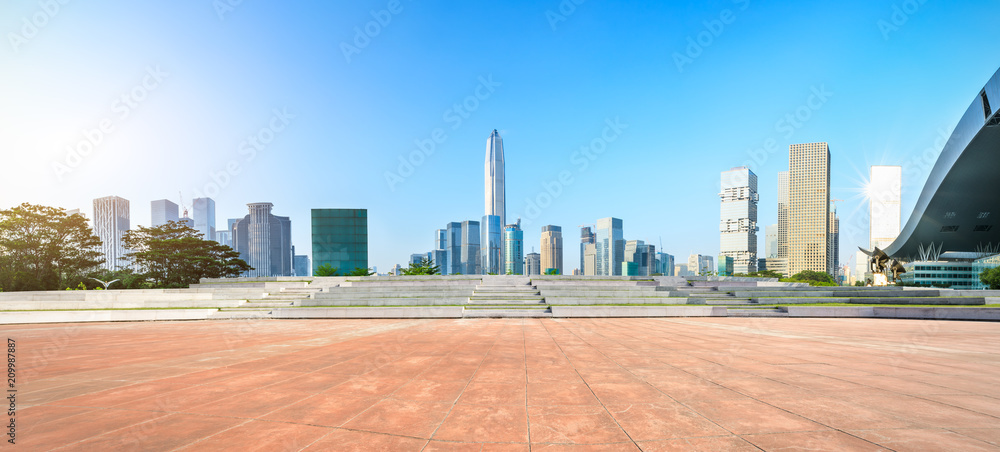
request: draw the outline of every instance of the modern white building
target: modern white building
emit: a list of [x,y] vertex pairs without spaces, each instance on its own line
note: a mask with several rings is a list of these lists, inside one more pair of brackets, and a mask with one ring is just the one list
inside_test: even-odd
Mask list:
[[235,250],[240,253],[240,257],[253,268],[246,276],[255,277],[292,276],[294,272],[292,261],[290,218],[271,215],[273,204],[268,202],[248,204],[249,214],[233,224],[233,239]]
[[721,173],[720,255],[733,257],[734,273],[749,273],[757,271],[757,233],[759,229],[757,225],[757,205],[758,201],[757,176],[746,167],[738,167]]
[[171,221],[179,221],[179,206],[175,203],[166,199],[162,199],[160,200],[155,200],[151,202],[151,226],[156,227],[161,226]]
[[704,275],[715,270],[714,265],[714,260],[712,256],[696,254],[691,254],[689,257],[686,270],[689,272],[689,275],[698,276]]
[[[504,232],[505,220],[505,170],[503,140],[495,128],[487,140],[485,163],[485,211],[482,226],[482,237],[480,241],[484,255],[483,268],[495,268],[504,269],[506,260],[501,244],[499,254],[495,255],[492,239],[497,238],[502,241]],[[523,265],[523,261],[518,261],[516,265]],[[495,215],[496,219],[488,218]]]
[[624,248],[625,242],[623,238],[623,223],[621,219],[610,217],[597,220],[595,231],[595,274],[604,276],[621,275],[621,265],[624,260]]
[[93,226],[94,232],[101,240],[101,252],[105,261],[101,267],[108,270],[115,270],[119,268],[127,268],[131,266],[122,261],[128,251],[123,244],[123,236],[130,228],[130,214],[129,201],[116,195],[94,199],[94,207]]
[[216,235],[215,200],[207,198],[197,198],[193,199],[193,216],[194,224],[193,228],[202,234],[202,238],[206,240],[216,240]]
[[872,250],[876,247],[884,249],[895,240],[900,231],[901,217],[901,166],[871,166],[868,190],[870,222],[869,245]]

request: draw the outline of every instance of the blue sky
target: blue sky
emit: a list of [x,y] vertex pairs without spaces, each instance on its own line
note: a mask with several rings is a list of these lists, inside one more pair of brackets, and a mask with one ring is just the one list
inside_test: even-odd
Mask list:
[[[943,141],[1000,62],[992,45],[1000,4],[994,1],[656,2],[655,6],[589,1],[428,2],[420,0],[332,2],[196,1],[6,2],[0,7],[0,149],[5,176],[0,181],[0,208],[27,202],[82,209],[91,216],[93,198],[115,194],[131,200],[132,224],[149,225],[149,201],[209,194],[216,200],[218,225],[246,214],[246,203],[272,201],[275,214],[291,216],[296,250],[308,252],[310,208],[368,208],[371,264],[381,271],[433,246],[433,232],[450,221],[479,220],[484,211],[483,170],[486,137],[500,129],[507,153],[507,218],[524,217],[526,250],[537,249],[541,225],[563,226],[568,268],[578,263],[577,226],[610,216],[624,219],[625,238],[646,240],[677,256],[719,253],[719,172],[748,163],[759,176],[761,252],[764,226],[776,222],[776,173],[786,169],[788,144],[826,140],[832,152],[832,195],[840,201],[842,262],[867,240],[867,203],[862,193],[870,164],[903,165],[903,221],[909,215]],[[436,139],[432,152],[420,152],[418,143]],[[400,158],[420,162],[411,169],[400,167]],[[585,158],[581,148],[598,150]]]

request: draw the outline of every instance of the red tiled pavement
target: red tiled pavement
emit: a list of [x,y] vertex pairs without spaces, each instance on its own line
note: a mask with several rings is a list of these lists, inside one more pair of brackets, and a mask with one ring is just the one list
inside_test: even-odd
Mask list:
[[389,451],[666,450],[1000,450],[1000,323],[853,319],[664,319],[498,320],[277,320],[3,326],[7,336],[17,340],[17,447],[26,450],[382,450]]

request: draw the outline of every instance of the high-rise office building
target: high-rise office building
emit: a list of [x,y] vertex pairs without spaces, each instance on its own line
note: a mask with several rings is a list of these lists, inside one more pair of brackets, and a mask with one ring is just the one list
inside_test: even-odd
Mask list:
[[538,253],[531,252],[533,253],[528,253],[525,257],[525,262],[524,266],[526,275],[538,275],[542,274],[541,265],[541,255]]
[[187,228],[194,229],[195,227],[195,223],[193,219],[188,217],[187,213],[185,210],[184,216],[181,218],[176,221]]
[[675,264],[674,272],[674,276],[693,276],[692,272],[688,270],[687,264]]
[[503,229],[500,217],[496,215],[486,215],[482,217],[481,228],[481,240],[482,268],[484,273],[489,274],[503,274],[503,258],[504,254],[503,243]]
[[171,221],[179,221],[179,207],[177,204],[165,199],[155,200],[151,202],[151,226],[154,227],[162,226]]
[[411,254],[409,260],[408,264],[411,265],[419,265],[423,260],[428,258],[427,254],[425,253],[414,253],[416,254]]
[[505,224],[505,170],[503,141],[495,128],[487,140],[485,167],[485,215],[494,215],[499,217],[501,226]]
[[696,254],[690,254],[687,265],[687,271],[696,276],[706,275],[707,273],[715,271],[714,264],[714,258],[711,256]]
[[449,268],[447,255],[448,241],[447,229],[436,229],[434,237],[434,250],[431,251],[433,264],[439,268],[439,274],[444,275],[448,274]]
[[587,273],[585,262],[586,248],[588,244],[591,245],[595,244],[596,236],[593,232],[592,228],[588,227],[582,227],[581,230],[580,257],[580,266],[579,268],[582,275],[589,275],[594,273]]
[[[249,212],[244,218],[234,223],[232,233],[236,251],[240,253],[240,257],[254,269],[248,272],[246,276],[255,277],[288,276],[293,275],[290,219],[286,217],[276,216],[271,213],[274,204],[268,202],[247,204]],[[315,245],[313,255],[316,256]]]
[[674,256],[663,252],[657,252],[656,255],[657,256],[656,261],[657,265],[656,269],[656,273],[659,273],[664,276],[675,276],[675,260]]
[[778,225],[775,224],[765,226],[765,257],[769,259],[778,257]]
[[829,253],[829,261],[828,266],[830,275],[834,278],[834,281],[838,281],[839,275],[838,271],[840,267],[839,254],[839,216],[838,218],[835,204],[831,203],[830,208],[828,229]]
[[563,261],[563,240],[560,226],[548,225],[542,227],[541,238],[541,246],[540,251],[542,272],[547,272],[552,268],[559,274],[564,274]]
[[480,222],[476,221],[469,221],[461,222],[460,249],[460,262],[461,270],[458,272],[466,275],[475,275],[482,274]]
[[367,209],[311,209],[312,268],[313,272],[319,267],[326,264],[338,269],[340,274],[352,271],[356,268],[369,269],[368,245]]
[[738,167],[721,173],[721,189],[720,254],[724,256],[732,256],[734,264],[734,271],[738,273],[749,273],[757,271],[757,204],[758,200],[757,177],[752,171],[745,167]]
[[445,246],[447,257],[446,265],[443,268],[447,267],[447,271],[442,271],[441,274],[457,274],[465,272],[462,262],[461,252],[462,250],[462,222],[449,222],[446,227],[446,236],[447,242]]
[[829,272],[830,242],[828,238],[829,230],[830,184],[830,154],[827,142],[790,145],[789,158],[788,264],[788,275],[794,275],[804,270],[823,272]]
[[870,249],[878,248],[883,249],[892,243],[900,232],[901,178],[901,166],[871,166],[868,190],[870,222],[869,241]]
[[504,247],[505,263],[504,274],[524,275],[523,260],[523,232],[520,227],[520,218],[516,223],[506,225],[504,229]]
[[617,275],[621,275],[621,263],[624,262],[624,252],[623,223],[621,219],[610,217],[599,219],[596,224],[595,238],[596,250],[596,274],[608,276]]
[[869,272],[869,265],[868,261],[869,257],[862,251],[858,250],[855,255],[854,277],[856,281],[861,281],[864,283]]
[[789,171],[783,171],[778,173],[778,185],[777,208],[778,214],[776,252],[775,257],[768,259],[768,270],[776,272],[786,276],[791,276],[788,272],[788,213],[790,206],[790,202]]
[[582,275],[591,276],[597,275],[597,256],[596,243],[588,243],[586,244],[582,244],[583,249],[582,260]]
[[194,224],[193,228],[202,234],[204,240],[216,240],[216,233],[215,200],[206,197],[204,198],[195,198],[192,202]]
[[298,255],[294,252],[296,247],[292,246],[293,264],[293,276],[313,276],[312,270],[309,264],[310,259],[308,255]]
[[732,256],[724,255],[720,255],[718,261],[717,276],[731,276],[735,273],[735,267],[734,260]]
[[[656,261],[657,256],[654,245],[646,244],[641,240],[630,240],[625,242],[624,255],[624,262],[629,263],[635,263],[633,275],[642,276],[647,276],[657,272]],[[623,269],[632,267],[622,266]]]
[[123,242],[123,236],[130,228],[130,215],[129,200],[116,196],[109,196],[93,200],[94,212],[92,225],[95,235],[101,239],[100,251],[105,261],[100,267],[109,270],[115,270],[119,268],[127,268],[131,267],[124,259],[128,251]]

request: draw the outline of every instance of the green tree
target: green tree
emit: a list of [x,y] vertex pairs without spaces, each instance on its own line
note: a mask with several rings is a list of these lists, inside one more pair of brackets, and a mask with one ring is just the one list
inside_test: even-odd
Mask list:
[[350,272],[345,276],[370,276],[375,273],[369,268],[354,267],[356,268]]
[[104,261],[97,250],[101,243],[100,239],[93,233],[83,215],[67,215],[63,209],[26,203],[14,208],[0,211],[0,288],[6,291],[57,290],[64,288],[68,281],[75,280],[94,270]]
[[142,270],[141,275],[150,281],[153,287],[185,287],[198,282],[200,278],[216,278],[237,276],[253,269],[246,262],[239,258],[239,254],[230,247],[211,240],[205,240],[199,232],[179,222],[172,221],[163,225],[149,228],[141,227],[128,231],[123,237],[123,245],[131,251],[122,259],[131,262],[138,268]]
[[339,268],[333,267],[328,263],[325,263],[319,266],[318,266],[314,273],[314,276],[320,277],[337,276],[337,272],[339,271]]
[[403,275],[435,275],[439,274],[439,266],[435,265],[431,259],[424,258],[418,263],[410,263],[409,267],[402,269]]
[[980,279],[983,284],[987,286],[991,290],[1000,290],[1000,267],[989,269],[984,269],[980,274]]
[[544,274],[547,275],[559,275],[562,273],[558,270],[560,269],[553,268],[549,268],[547,269],[546,269]]
[[828,273],[809,270],[804,270],[783,281],[791,282],[805,282],[813,286],[835,286],[837,285]]

